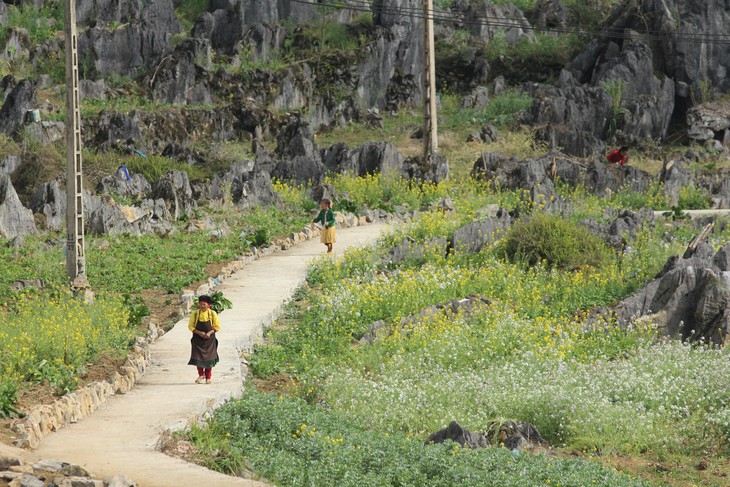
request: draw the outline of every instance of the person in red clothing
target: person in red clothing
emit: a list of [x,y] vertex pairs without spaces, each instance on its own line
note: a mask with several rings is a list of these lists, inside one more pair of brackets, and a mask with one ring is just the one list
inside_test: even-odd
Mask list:
[[616,163],[616,164],[620,163],[621,166],[624,166],[628,159],[627,151],[628,153],[628,147],[623,146],[619,149],[615,149],[607,154],[607,161],[610,163]]

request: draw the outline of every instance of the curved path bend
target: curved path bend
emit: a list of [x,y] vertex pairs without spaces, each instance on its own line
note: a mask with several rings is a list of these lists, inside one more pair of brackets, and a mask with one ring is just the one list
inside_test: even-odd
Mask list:
[[[243,389],[243,372],[240,364],[239,350],[248,348],[261,333],[263,324],[269,320],[304,279],[308,262],[322,255],[324,247],[317,239],[298,244],[286,251],[263,257],[245,266],[218,287],[233,304],[233,308],[221,314],[221,331],[219,335],[220,363],[214,368],[212,385],[194,384],[197,374],[194,367],[187,365],[190,349],[190,334],[187,328],[188,317],[181,320],[166,334],[150,346],[151,361],[146,374],[132,391],[112,397],[92,415],[46,437],[33,454],[39,458],[56,459],[81,465],[95,475],[106,477],[123,475],[135,481],[139,487],[224,486],[263,486],[261,482],[227,476],[158,452],[155,447],[163,431],[184,428],[228,399],[239,396]],[[348,247],[365,245],[374,242],[382,229],[382,225],[373,224],[338,230],[335,250],[340,253]]]

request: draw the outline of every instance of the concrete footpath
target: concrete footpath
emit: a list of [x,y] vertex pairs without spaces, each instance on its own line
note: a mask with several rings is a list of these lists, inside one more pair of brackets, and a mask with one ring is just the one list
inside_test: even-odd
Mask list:
[[[260,336],[263,323],[268,321],[304,279],[308,262],[323,255],[324,246],[317,239],[297,245],[290,250],[258,259],[224,281],[218,288],[233,304],[233,308],[220,314],[222,331],[218,334],[220,362],[214,369],[212,384],[194,384],[197,374],[195,367],[186,365],[189,358],[191,335],[187,328],[188,317],[177,323],[174,328],[151,345],[151,363],[146,374],[129,394],[113,396],[91,416],[46,437],[33,455],[39,458],[61,460],[81,465],[95,475],[106,476],[125,475],[141,487],[220,486],[258,486],[264,483],[226,476],[163,454],[154,449],[162,431],[182,429],[228,399],[241,395],[243,383],[239,349],[248,349],[254,337]],[[373,224],[338,230],[335,251],[340,254],[348,247],[365,245],[374,242],[382,229],[382,225]]]

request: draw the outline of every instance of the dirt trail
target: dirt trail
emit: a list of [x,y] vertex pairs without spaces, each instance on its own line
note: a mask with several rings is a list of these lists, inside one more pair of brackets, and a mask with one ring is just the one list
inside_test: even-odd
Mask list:
[[[238,350],[249,347],[253,339],[260,335],[262,326],[292,293],[305,277],[307,262],[320,256],[324,246],[316,240],[300,244],[287,251],[262,258],[248,265],[224,282],[219,288],[233,304],[233,308],[222,313],[219,352],[221,362],[215,367],[212,384],[195,384],[196,372],[194,367],[188,366],[190,333],[187,328],[187,317],[176,324],[172,330],[151,345],[151,363],[146,374],[131,392],[111,398],[91,416],[46,437],[33,455],[38,458],[63,460],[83,466],[95,475],[104,476],[125,475],[142,487],[219,486],[251,486],[266,485],[259,482],[226,476],[163,454],[154,449],[162,431],[183,428],[226,400],[241,395],[243,384]],[[340,252],[348,247],[365,245],[375,241],[383,227],[374,224],[339,230],[335,249]]]

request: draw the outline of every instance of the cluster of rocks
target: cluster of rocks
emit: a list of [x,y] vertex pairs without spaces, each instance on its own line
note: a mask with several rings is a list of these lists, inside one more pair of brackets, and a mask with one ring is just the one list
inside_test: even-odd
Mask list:
[[535,84],[526,87],[534,100],[532,107],[523,115],[522,122],[541,128],[536,132],[540,139],[572,155],[587,156],[605,153],[604,140],[610,138],[623,145],[665,140],[671,121],[684,120],[690,137],[700,141],[712,141],[711,147],[722,146],[728,139],[728,109],[706,98],[726,92],[730,84],[725,68],[729,62],[720,44],[707,46],[685,41],[686,37],[697,35],[723,36],[728,34],[728,13],[723,0],[651,0],[636,2],[627,0],[617,7],[604,24],[602,32],[623,32],[622,40],[608,36],[596,37],[563,71],[553,86]]
[[476,433],[463,428],[458,422],[452,421],[447,427],[431,434],[425,442],[426,445],[442,443],[449,440],[463,447],[472,449],[485,448],[491,446],[500,446],[514,451],[533,450],[539,447],[548,448],[548,443],[543,439],[535,426],[530,423],[509,421],[490,424],[485,433]]
[[93,476],[82,467],[64,462],[49,460],[42,460],[34,463],[28,462],[17,456],[1,456],[0,461],[0,477],[8,487],[43,487],[47,486],[60,487],[136,487],[137,483],[123,476],[118,476],[102,479]]
[[613,310],[617,323],[621,326],[631,326],[638,320],[650,322],[657,326],[661,335],[682,339],[702,341],[706,343],[725,344],[730,335],[730,243],[724,246],[716,252],[709,243],[703,242],[682,257],[674,256],[668,260],[661,272],[643,288],[620,302]]
[[644,192],[651,188],[653,183],[659,182],[668,202],[673,205],[678,204],[681,189],[693,188],[706,197],[713,208],[722,209],[730,208],[730,170],[724,169],[702,170],[693,173],[687,166],[697,161],[698,156],[695,151],[689,150],[680,157],[666,160],[657,176],[653,176],[647,172],[631,166],[619,166],[608,164],[601,158],[576,158],[557,151],[550,151],[543,156],[524,159],[510,157],[494,152],[483,153],[473,164],[471,176],[495,183],[499,188],[527,190],[534,197],[539,194],[549,209],[551,201],[558,211],[560,196],[554,191],[557,180],[573,187],[581,187],[592,194],[603,197],[628,189],[638,192]]

